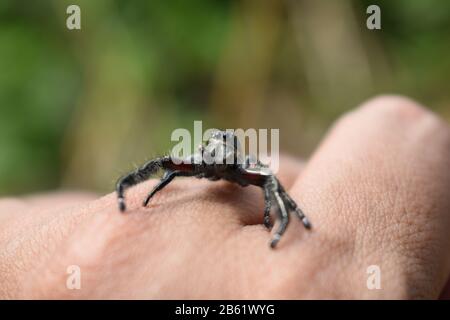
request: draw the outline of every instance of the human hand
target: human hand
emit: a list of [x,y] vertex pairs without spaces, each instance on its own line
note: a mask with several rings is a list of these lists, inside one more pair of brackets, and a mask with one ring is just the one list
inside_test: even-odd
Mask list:
[[[289,158],[282,159],[279,178],[290,194],[311,220],[313,228],[308,232],[293,215],[286,232],[275,250],[269,249],[270,232],[262,226],[263,200],[262,191],[254,187],[243,188],[224,182],[212,182],[194,179],[178,179],[155,197],[147,208],[141,208],[142,200],[156,181],[149,181],[129,190],[127,194],[128,211],[123,215],[118,212],[115,193],[96,200],[89,198],[79,204],[55,208],[53,200],[41,205],[7,201],[0,204],[0,296],[14,298],[220,298],[438,298],[450,273],[450,169],[450,129],[443,121],[408,99],[397,97],[379,97],[339,119],[305,167]],[[67,269],[71,265],[79,265],[81,272],[81,290],[66,289]],[[371,265],[379,265],[381,273],[381,290],[367,289],[367,268]]]

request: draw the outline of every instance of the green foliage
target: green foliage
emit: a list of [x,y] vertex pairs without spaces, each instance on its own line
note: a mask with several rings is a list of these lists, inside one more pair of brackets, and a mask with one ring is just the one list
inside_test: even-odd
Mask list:
[[[109,191],[117,175],[129,169],[129,164],[167,151],[171,147],[170,134],[174,128],[182,127],[193,130],[193,120],[204,120],[204,127],[241,127],[280,128],[283,149],[303,156],[310,151],[334,118],[375,93],[394,92],[409,95],[428,105],[446,118],[450,118],[448,80],[450,72],[450,1],[376,1],[382,10],[382,30],[370,31],[365,28],[365,8],[374,1],[247,1],[121,1],[117,0],[77,1],[44,0],[34,2],[2,0],[0,8],[0,194],[13,194],[60,187],[90,188]],[[77,3],[81,8],[82,29],[70,31],[66,28],[66,6]]]

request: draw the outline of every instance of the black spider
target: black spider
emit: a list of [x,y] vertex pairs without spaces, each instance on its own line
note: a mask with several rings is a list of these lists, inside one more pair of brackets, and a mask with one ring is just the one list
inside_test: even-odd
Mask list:
[[236,183],[243,187],[253,185],[261,187],[264,191],[265,206],[264,213],[264,224],[269,230],[272,226],[270,219],[270,211],[273,201],[277,206],[280,222],[278,229],[270,243],[270,247],[274,248],[285,231],[289,221],[289,212],[294,211],[307,229],[311,228],[310,222],[294,201],[287,193],[278,180],[272,173],[269,168],[258,161],[253,165],[248,155],[243,162],[237,136],[230,132],[217,130],[213,132],[206,146],[200,146],[198,152],[183,161],[169,156],[160,157],[147,162],[141,167],[119,179],[116,186],[120,211],[125,211],[124,190],[147,179],[161,169],[165,171],[161,180],[148,195],[142,204],[146,206],[151,198],[159,191],[169,184],[176,177],[190,177],[205,178],[215,181],[221,179]]

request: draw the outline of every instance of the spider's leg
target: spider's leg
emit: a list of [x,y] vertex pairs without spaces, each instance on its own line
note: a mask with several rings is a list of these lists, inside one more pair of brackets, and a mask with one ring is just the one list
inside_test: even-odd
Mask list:
[[280,194],[282,197],[287,203],[289,207],[293,210],[301,221],[306,229],[310,229],[312,226],[309,220],[303,212],[297,205],[295,202],[284,189],[280,189]]
[[279,241],[286,230],[286,228],[289,222],[289,217],[285,204],[278,191],[273,191],[273,196],[276,201],[278,206],[278,210],[280,217],[280,224],[273,238],[270,243],[271,248],[275,248],[275,247]]
[[[257,186],[262,188],[264,192],[264,199],[265,203],[264,212],[264,224],[269,230],[272,226],[270,220],[270,211],[272,203],[273,198],[272,193],[277,190],[278,182],[273,176],[269,176],[257,171],[254,172],[249,170],[243,169],[241,174],[243,183],[252,185]],[[249,159],[249,157],[246,158]]]
[[159,191],[161,190],[171,182],[176,176],[176,174],[177,172],[166,171],[160,181],[147,196],[143,203],[143,205],[144,207],[148,205],[148,203],[153,196]]
[[144,207],[148,205],[148,203],[153,196],[159,191],[161,190],[171,182],[175,177],[180,176],[191,176],[195,174],[191,172],[175,171],[166,171],[160,181],[147,196],[143,203]]
[[270,189],[267,185],[263,187],[264,191],[264,198],[265,202],[264,213],[264,224],[266,228],[270,229],[272,226],[271,222],[270,221],[270,213],[272,201],[270,194]]
[[119,179],[116,185],[116,190],[118,198],[119,208],[122,212],[126,210],[124,195],[125,190],[130,187],[135,185],[147,179],[154,174],[161,168],[167,168],[172,162],[169,156],[154,159],[146,163],[141,167]]

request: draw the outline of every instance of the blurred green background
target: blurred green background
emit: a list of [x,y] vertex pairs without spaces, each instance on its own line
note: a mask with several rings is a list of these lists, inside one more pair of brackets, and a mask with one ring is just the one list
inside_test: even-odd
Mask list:
[[[408,95],[427,105],[445,118],[450,120],[450,0],[330,1],[272,0],[217,1],[205,0],[175,1],[126,1],[114,0],[78,1],[44,0],[38,1],[0,0],[0,195],[11,195],[55,188],[80,188],[102,191],[112,190],[116,177],[148,158],[168,151],[171,147],[170,134],[176,128],[193,129],[193,120],[204,120],[203,128],[280,128],[281,149],[296,155],[308,156],[333,120],[341,113],[354,107],[368,97],[381,93],[398,93]],[[381,8],[382,31],[366,29],[366,7],[377,3]],[[81,30],[67,30],[66,25],[66,8],[70,3],[81,6]]]

